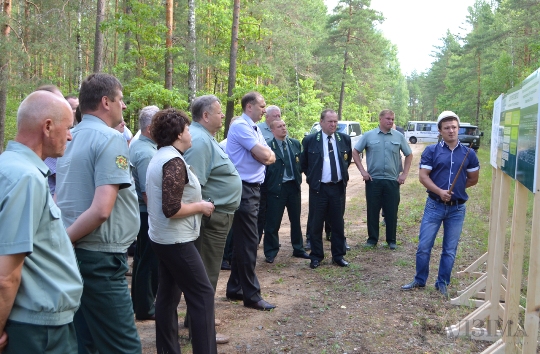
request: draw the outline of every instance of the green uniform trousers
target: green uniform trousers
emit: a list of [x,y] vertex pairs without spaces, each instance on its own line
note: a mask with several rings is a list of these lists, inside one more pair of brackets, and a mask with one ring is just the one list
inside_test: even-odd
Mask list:
[[125,274],[128,269],[126,254],[92,251],[76,248],[75,251],[84,283],[81,306],[75,315],[74,320],[79,348],[79,353],[120,353],[124,354],[131,353],[142,353],[141,344],[135,324],[132,303]]
[[131,289],[131,293],[135,315],[137,320],[146,320],[156,313],[154,303],[156,298],[158,286],[158,273],[159,261],[151,246],[148,234],[149,225],[147,212],[140,212],[140,218],[141,222],[139,232],[137,238],[137,244],[133,261],[133,271]]
[[301,205],[301,195],[298,189],[295,181],[290,181],[282,184],[281,193],[277,196],[269,194],[267,197],[267,202],[264,244],[264,253],[266,257],[275,258],[279,250],[279,231],[286,206],[290,224],[290,231],[291,242],[293,249],[293,255],[301,255],[306,252],[303,247],[303,241],[300,221]]
[[206,272],[215,292],[216,289],[222,261],[223,254],[228,234],[231,228],[234,214],[228,214],[214,211],[210,217],[203,216],[201,222],[200,236],[196,239],[194,243],[201,256]]
[[379,179],[374,179],[365,182],[366,192],[367,216],[368,238],[366,242],[375,246],[379,239],[379,222],[381,209],[383,210],[386,223],[386,240],[387,244],[396,243],[397,221],[397,217],[400,200],[400,186],[397,180]]
[[75,328],[73,322],[59,326],[46,326],[29,324],[8,320],[6,325],[5,330],[8,335],[8,344],[3,353],[4,354],[38,353],[49,354],[75,354],[78,352]]

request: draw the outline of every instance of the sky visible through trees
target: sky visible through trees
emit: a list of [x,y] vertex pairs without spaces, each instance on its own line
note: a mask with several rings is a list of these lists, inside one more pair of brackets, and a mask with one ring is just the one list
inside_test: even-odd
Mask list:
[[[380,0],[346,0],[338,2],[334,12],[329,14],[323,0],[252,0],[240,1],[235,83],[232,93],[228,94],[233,2],[222,0],[195,2],[195,35],[190,35],[188,2],[170,1],[173,6],[171,47],[166,48],[167,30],[165,2],[156,0],[39,0],[35,1],[13,0],[8,13],[5,0],[1,0],[0,22],[3,30],[0,45],[0,61],[6,80],[6,99],[0,108],[0,130],[5,130],[6,140],[14,137],[16,109],[22,98],[41,84],[55,83],[66,94],[76,94],[80,80],[94,70],[95,62],[101,63],[101,70],[116,75],[122,81],[128,109],[124,115],[130,129],[137,129],[137,113],[141,107],[152,104],[188,110],[191,86],[196,95],[216,94],[224,104],[232,102],[234,116],[241,112],[239,98],[248,91],[257,90],[263,94],[267,103],[280,106],[292,136],[301,138],[318,118],[322,109],[331,108],[342,113],[342,119],[359,121],[365,131],[376,125],[378,112],[386,107],[395,110],[398,125],[403,125],[409,120],[432,120],[443,110],[453,110],[470,123],[479,122],[481,129],[490,129],[493,100],[539,67],[540,4],[534,0],[471,1],[464,16],[456,20],[467,30],[445,31],[432,48],[431,66],[407,73],[399,61],[398,48],[381,30],[385,15],[376,8]],[[95,47],[97,6],[103,2],[105,13],[98,30],[103,34],[101,62],[95,60],[100,51]],[[405,17],[403,31],[421,21]],[[448,25],[451,21],[444,19],[442,8],[434,18]],[[425,31],[434,33],[424,13]],[[172,58],[172,71],[165,68]],[[421,8],[406,2],[420,13]],[[389,22],[393,13],[388,9]]]

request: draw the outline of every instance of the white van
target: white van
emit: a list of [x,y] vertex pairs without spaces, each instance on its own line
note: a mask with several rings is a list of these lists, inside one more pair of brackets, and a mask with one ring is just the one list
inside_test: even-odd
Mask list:
[[439,133],[438,129],[437,122],[427,121],[409,121],[406,126],[404,135],[407,140],[412,144],[416,144],[417,142],[434,143],[438,141],[438,137]]

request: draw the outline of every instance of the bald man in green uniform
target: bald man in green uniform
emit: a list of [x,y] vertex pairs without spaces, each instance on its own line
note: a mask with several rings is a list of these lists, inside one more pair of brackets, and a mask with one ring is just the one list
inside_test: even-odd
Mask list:
[[64,154],[67,140],[71,140],[70,128],[74,122],[70,106],[64,98],[47,91],[36,91],[28,96],[20,105],[17,115],[17,134],[14,141],[9,141],[6,151],[0,157],[0,352],[7,353],[77,353],[77,344],[73,318],[79,306],[82,292],[82,280],[71,243],[60,217],[60,210],[54,202],[50,193],[47,178],[51,171],[42,160],[48,157],[57,158]]

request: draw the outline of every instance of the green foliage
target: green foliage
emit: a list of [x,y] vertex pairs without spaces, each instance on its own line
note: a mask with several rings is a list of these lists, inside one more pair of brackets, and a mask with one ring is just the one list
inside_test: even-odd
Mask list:
[[[241,2],[236,85],[232,99],[235,103],[235,116],[241,113],[239,100],[247,91],[258,90],[263,94],[268,105],[275,104],[281,108],[291,136],[301,139],[325,108],[338,109],[341,81],[345,81],[345,98],[343,104],[343,119],[360,121],[365,129],[372,126],[381,108],[393,108],[397,113],[406,102],[407,88],[399,67],[396,49],[374,26],[383,19],[382,14],[371,9],[368,0],[349,0],[341,2],[335,15],[329,15],[323,0],[249,0]],[[125,119],[130,129],[137,130],[137,113],[144,105],[172,106],[187,111],[187,96],[188,66],[192,56],[188,52],[187,7],[176,3],[174,10],[173,57],[173,91],[163,89],[165,69],[165,4],[159,0],[126,0],[119,2],[106,2],[106,17],[100,28],[104,35],[104,72],[112,73],[121,80],[126,104]],[[81,1],[38,0],[34,2],[14,2],[11,22],[12,36],[0,44],[10,60],[9,103],[18,102],[39,85],[53,83],[67,95],[78,92],[79,77],[90,75],[93,65],[96,1]],[[232,20],[231,2],[226,0],[196,2],[196,53],[198,95],[212,93],[226,103]],[[8,127],[5,138],[12,139],[15,133],[13,126],[14,108],[8,108]],[[343,50],[348,47],[349,64],[343,76]],[[344,32],[350,29],[355,40],[347,42]],[[349,7],[359,10],[350,16]]]
[[13,99],[8,99],[6,107],[5,133],[4,149],[7,144],[7,140],[11,140],[15,137],[17,130],[17,119],[16,121],[17,110],[20,103]]
[[182,110],[187,111],[188,107],[188,103],[176,89],[168,90],[164,88],[163,84],[145,81],[141,79],[135,79],[128,85],[124,89],[127,95],[126,102],[127,109],[124,114],[124,117],[129,126],[135,129],[137,126],[138,119],[137,119],[139,110],[144,107],[150,105],[155,105],[161,108],[172,107]]

